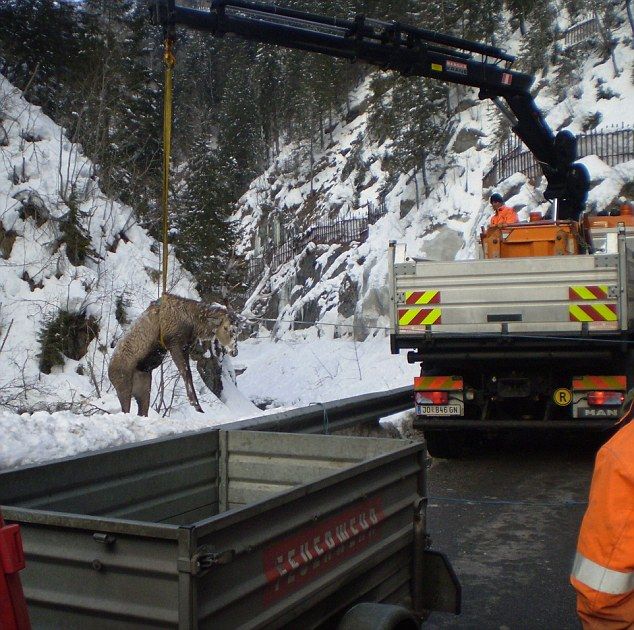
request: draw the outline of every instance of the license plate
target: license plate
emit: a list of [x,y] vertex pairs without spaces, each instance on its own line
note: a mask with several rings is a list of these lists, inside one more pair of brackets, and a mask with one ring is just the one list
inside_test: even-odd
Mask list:
[[458,416],[462,415],[462,405],[417,405],[416,410],[417,415],[432,416]]

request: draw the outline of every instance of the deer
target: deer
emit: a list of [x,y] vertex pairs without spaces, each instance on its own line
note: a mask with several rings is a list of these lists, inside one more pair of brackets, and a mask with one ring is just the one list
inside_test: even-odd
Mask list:
[[117,343],[108,367],[108,376],[116,391],[123,413],[130,413],[132,397],[137,403],[139,416],[147,416],[149,411],[152,376],[152,371],[160,366],[168,352],[171,356],[184,382],[189,403],[199,412],[203,412],[194,387],[189,359],[190,350],[197,341],[216,339],[230,356],[236,356],[240,320],[237,314],[221,304],[208,304],[164,292],[160,299],[153,301]]

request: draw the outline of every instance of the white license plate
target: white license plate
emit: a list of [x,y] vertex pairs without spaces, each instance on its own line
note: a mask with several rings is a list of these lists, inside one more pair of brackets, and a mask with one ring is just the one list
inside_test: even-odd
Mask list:
[[417,415],[432,416],[458,416],[462,415],[462,405],[417,405],[416,410]]

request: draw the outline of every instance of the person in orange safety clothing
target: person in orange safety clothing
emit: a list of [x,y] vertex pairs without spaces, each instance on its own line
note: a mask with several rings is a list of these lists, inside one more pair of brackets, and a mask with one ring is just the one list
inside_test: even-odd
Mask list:
[[490,226],[494,226],[515,223],[519,221],[516,211],[511,207],[504,205],[502,196],[498,193],[494,193],[490,198],[490,203],[494,210],[494,214],[491,219]]
[[634,404],[634,390],[630,390],[623,406],[625,410],[621,422],[627,422],[597,453],[590,491],[589,504],[581,525],[576,554],[570,580],[577,593],[577,613],[585,630],[622,630],[634,628],[634,422],[630,421]]

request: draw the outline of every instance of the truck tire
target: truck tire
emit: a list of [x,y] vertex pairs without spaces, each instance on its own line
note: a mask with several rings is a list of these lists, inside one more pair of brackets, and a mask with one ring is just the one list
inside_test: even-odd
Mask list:
[[425,430],[424,435],[427,447],[428,454],[433,457],[444,458],[452,458],[464,454],[466,444],[465,443],[466,438],[463,433],[456,431],[430,430]]
[[338,625],[338,630],[420,630],[420,623],[412,613],[401,606],[376,603],[360,603],[348,610]]

